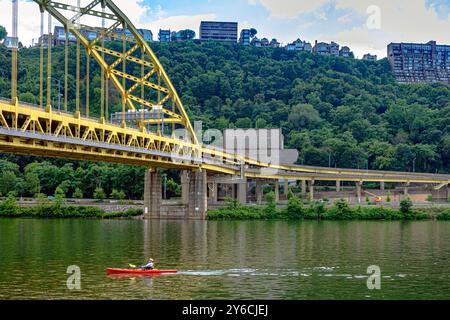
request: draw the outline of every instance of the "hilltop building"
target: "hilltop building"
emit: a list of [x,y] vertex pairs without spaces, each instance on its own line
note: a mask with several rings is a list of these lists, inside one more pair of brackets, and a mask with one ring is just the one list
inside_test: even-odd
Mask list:
[[18,44],[16,38],[12,37],[7,37],[3,40],[2,44],[6,47],[9,48],[9,49],[14,47],[18,47]]
[[237,22],[228,22],[206,21],[202,21],[200,25],[200,40],[204,41],[209,40],[221,41],[230,42],[237,42],[238,24]]
[[274,48],[279,48],[281,44],[275,39],[272,39],[269,45]]
[[312,47],[311,43],[298,39],[293,42],[288,44],[285,48],[289,51],[301,51],[312,52]]
[[[64,27],[60,26],[55,26],[52,35],[52,46],[64,46],[66,41],[66,35]],[[79,30],[87,39],[91,41],[97,38],[100,32],[101,32],[101,28],[93,28],[89,30],[83,29]],[[153,41],[153,35],[151,30],[143,29],[136,29],[141,34],[145,41],[149,42]],[[44,34],[41,40],[40,36],[35,46],[40,46],[42,40],[44,48],[48,47],[48,34]],[[124,33],[122,28],[118,28],[113,31],[118,34],[124,34],[127,36],[132,37],[131,33],[127,28]],[[70,31],[68,34],[68,40],[69,44],[76,44],[77,40],[75,36]],[[110,41],[114,39],[111,37],[105,37],[104,41]]]
[[268,47],[270,43],[268,39],[266,38],[262,38],[261,41],[261,47]]
[[250,29],[242,29],[240,34],[239,43],[241,43],[243,45],[250,45],[250,41],[251,35]]
[[250,44],[255,47],[259,47],[263,46],[261,45],[261,41],[258,37],[254,36],[250,43]]
[[315,44],[313,48],[313,52],[320,54],[327,55],[331,55],[338,56],[340,55],[339,44],[332,42],[331,43],[319,42],[316,40]]
[[362,60],[369,61],[377,61],[377,55],[372,55],[369,53],[368,53],[364,55],[362,59]]
[[158,35],[158,40],[161,42],[170,42],[171,40],[171,33],[170,29],[168,30],[166,30],[160,29]]
[[403,83],[426,82],[445,82],[450,84],[450,45],[438,45],[435,41],[431,41],[425,44],[411,43],[390,43],[387,48],[387,53],[391,66],[393,72],[398,82]]
[[[61,26],[55,26],[54,29],[52,37],[53,37],[53,43],[56,47],[57,46],[65,45],[66,39],[66,37],[65,28]],[[69,32],[68,35],[68,40],[69,44],[75,44],[77,41],[76,37],[73,34]]]
[[344,57],[354,58],[354,55],[350,48],[347,46],[343,46],[339,51],[339,56]]

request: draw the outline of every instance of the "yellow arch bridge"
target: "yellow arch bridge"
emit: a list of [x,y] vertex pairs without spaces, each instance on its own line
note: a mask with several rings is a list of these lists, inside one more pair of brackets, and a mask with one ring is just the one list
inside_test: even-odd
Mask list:
[[[217,203],[219,186],[232,185],[233,195],[243,202],[247,202],[247,189],[250,183],[256,184],[256,201],[261,202],[263,183],[273,183],[278,198],[278,185],[281,180],[285,182],[285,194],[288,187],[287,181],[302,181],[302,192],[306,193],[306,183],[309,182],[309,196],[314,199],[314,181],[336,181],[338,191],[343,181],[355,181],[359,199],[363,182],[379,182],[382,189],[385,182],[401,183],[407,186],[413,183],[431,185],[437,190],[450,184],[450,175],[311,167],[267,162],[248,156],[205,145],[199,141],[185,109],[169,77],[147,42],[126,15],[110,0],[95,0],[84,6],[77,0],[70,4],[46,0],[34,0],[41,12],[40,44],[40,96],[38,105],[31,105],[19,101],[17,96],[18,0],[12,0],[13,31],[9,47],[12,53],[11,98],[0,98],[0,151],[9,153],[129,164],[149,167],[145,177],[145,212],[147,217],[205,218],[209,200]],[[57,110],[52,104],[52,46],[54,42],[52,31],[52,18],[62,24],[64,32],[63,38],[64,50],[64,102]],[[180,210],[164,211],[161,200],[161,178],[156,168],[174,168],[182,170],[183,203]],[[94,62],[99,66],[101,83],[100,94],[100,118],[90,118],[90,67]],[[74,110],[69,110],[68,94],[69,82],[69,44],[76,41],[76,65],[75,69],[76,97]],[[120,95],[121,111],[112,114],[110,103],[110,91]],[[81,97],[80,82],[82,50],[85,58],[85,95]],[[48,33],[44,33],[44,20],[46,12],[48,17]]]

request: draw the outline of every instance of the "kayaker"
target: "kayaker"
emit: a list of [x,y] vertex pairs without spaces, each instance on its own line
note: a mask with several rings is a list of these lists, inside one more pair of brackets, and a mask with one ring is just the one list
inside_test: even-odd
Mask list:
[[141,269],[147,270],[151,270],[154,269],[154,262],[152,261],[155,261],[151,258],[149,259],[147,264],[141,267]]

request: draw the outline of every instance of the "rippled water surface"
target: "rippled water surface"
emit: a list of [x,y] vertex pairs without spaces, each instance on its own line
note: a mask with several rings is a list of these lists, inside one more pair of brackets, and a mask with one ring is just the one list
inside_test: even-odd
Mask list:
[[[0,299],[389,299],[450,299],[450,222],[264,222],[145,221],[137,220],[58,220],[0,219]],[[154,276],[106,276],[106,267],[128,267],[129,262],[138,265],[153,256],[159,269],[177,269],[180,273]],[[381,290],[367,290],[367,267],[375,264],[381,268]],[[69,276],[66,272],[69,265],[78,265],[81,270],[81,290],[68,290],[66,283]]]

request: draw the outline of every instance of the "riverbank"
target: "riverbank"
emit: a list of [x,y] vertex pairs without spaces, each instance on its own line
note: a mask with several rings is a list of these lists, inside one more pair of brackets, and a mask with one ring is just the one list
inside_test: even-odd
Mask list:
[[68,206],[62,205],[61,201],[56,200],[52,201],[41,199],[35,206],[29,207],[19,207],[14,197],[8,197],[0,203],[0,217],[6,217],[17,218],[21,217],[44,218],[96,218],[100,219],[123,218],[129,218],[143,215],[143,209],[130,209],[120,212],[107,212],[99,208],[87,206]]
[[415,209],[410,201],[406,200],[402,202],[399,209],[388,208],[381,206],[368,207],[356,206],[351,206],[344,200],[340,200],[329,206],[322,202],[313,202],[306,206],[300,198],[292,197],[288,201],[288,205],[283,209],[277,208],[275,203],[269,199],[267,206],[244,206],[233,200],[229,201],[226,206],[208,213],[208,220],[393,220],[450,220],[450,208],[427,208]]
[[[344,200],[339,200],[329,207],[323,202],[313,202],[305,205],[302,200],[295,197],[290,198],[285,208],[277,208],[276,204],[269,195],[267,206],[244,206],[235,200],[228,200],[226,205],[218,209],[209,211],[207,216],[207,220],[390,220],[394,221],[403,220],[450,220],[450,208],[434,207],[415,209],[410,201],[403,202],[399,209],[389,208],[381,206],[351,206]],[[119,212],[107,212],[101,208],[90,206],[71,206],[63,205],[61,201],[55,200],[51,201],[42,199],[34,206],[20,207],[12,196],[0,202],[0,217],[18,218],[22,217],[39,218],[95,218],[99,219],[128,218],[143,216],[143,209],[132,208]]]

